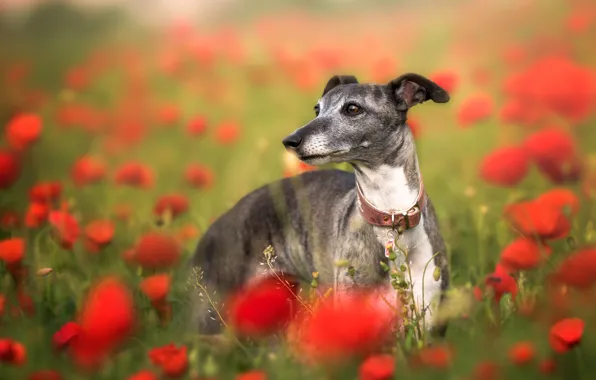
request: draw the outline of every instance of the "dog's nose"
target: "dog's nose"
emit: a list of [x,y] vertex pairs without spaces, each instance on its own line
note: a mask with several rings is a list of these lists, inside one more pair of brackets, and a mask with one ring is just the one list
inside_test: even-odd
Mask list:
[[302,142],[302,138],[296,134],[292,134],[288,136],[282,141],[282,142],[286,149],[290,148],[295,149],[299,147]]

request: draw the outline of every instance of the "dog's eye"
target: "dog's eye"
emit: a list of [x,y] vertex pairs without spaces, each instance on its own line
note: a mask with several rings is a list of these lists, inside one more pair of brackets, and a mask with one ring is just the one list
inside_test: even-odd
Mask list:
[[349,104],[346,108],[347,113],[351,115],[355,115],[361,112],[361,108],[358,106],[354,104]]
[[320,112],[320,107],[317,103],[317,105],[315,105],[314,109],[316,116],[318,116]]

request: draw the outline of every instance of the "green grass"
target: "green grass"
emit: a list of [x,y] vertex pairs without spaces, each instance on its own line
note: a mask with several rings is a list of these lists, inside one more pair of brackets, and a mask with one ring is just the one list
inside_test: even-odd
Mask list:
[[[182,192],[190,201],[190,211],[161,228],[171,232],[190,224],[205,232],[211,222],[252,189],[283,177],[282,138],[312,118],[312,110],[329,73],[321,74],[318,86],[311,91],[300,91],[284,77],[280,68],[261,54],[252,57],[272,78],[268,86],[258,86],[248,81],[248,68],[217,60],[214,72],[205,72],[190,64],[186,68],[203,89],[211,83],[230,92],[232,100],[219,100],[209,91],[199,94],[191,93],[181,80],[175,80],[156,69],[156,50],[165,44],[148,31],[124,28],[113,36],[91,31],[81,36],[22,31],[1,42],[0,69],[22,58],[32,63],[33,73],[24,87],[44,89],[49,99],[37,112],[45,122],[41,139],[23,155],[23,170],[20,179],[10,189],[0,190],[0,210],[11,209],[23,215],[28,204],[27,191],[35,182],[60,180],[64,187],[63,195],[82,225],[98,218],[113,218],[113,207],[124,202],[134,208],[129,222],[117,221],[115,240],[98,255],[90,255],[79,242],[71,252],[60,248],[51,237],[49,227],[1,229],[2,236],[24,237],[28,243],[25,262],[33,274],[38,268],[51,267],[55,272],[46,277],[30,276],[27,285],[37,307],[34,316],[0,317],[0,338],[12,338],[26,345],[28,360],[22,368],[0,363],[0,379],[19,379],[37,369],[51,368],[61,372],[65,379],[123,379],[139,370],[153,368],[147,355],[149,349],[172,342],[189,346],[189,379],[192,373],[226,379],[253,367],[267,371],[272,379],[324,378],[317,369],[299,364],[282,345],[258,345],[245,341],[244,348],[218,349],[187,331],[183,310],[188,302],[183,267],[171,271],[174,281],[169,299],[173,306],[173,321],[162,328],[148,300],[138,291],[138,284],[146,273],[126,266],[120,256],[144,233],[156,228],[152,208],[157,197],[172,192]],[[433,15],[417,37],[417,45],[403,54],[398,45],[399,72],[412,71],[428,74],[447,65],[458,70],[463,80],[448,105],[425,104],[411,112],[423,124],[418,151],[426,188],[433,201],[448,248],[453,288],[463,290],[482,283],[485,276],[493,271],[503,248],[516,237],[501,216],[503,206],[515,200],[534,197],[553,186],[533,169],[519,187],[504,189],[487,185],[477,176],[480,159],[503,141],[520,142],[528,132],[522,128],[503,126],[496,116],[468,129],[458,128],[455,117],[458,105],[469,95],[479,90],[467,74],[475,65],[473,58],[489,60],[494,79],[483,91],[494,95],[496,105],[502,104],[500,81],[507,73],[498,59],[499,51],[490,47],[467,59],[454,57],[447,47],[458,39],[451,13],[448,18]],[[490,360],[500,364],[504,379],[537,379],[545,376],[537,371],[537,361],[551,356],[548,340],[548,326],[516,314],[520,299],[533,294],[546,297],[542,282],[550,267],[523,274],[517,303],[506,296],[498,307],[502,318],[497,324],[492,319],[497,311],[490,301],[475,304],[466,319],[458,318],[451,321],[446,340],[456,351],[449,370],[414,370],[407,365],[405,357],[399,355],[395,378],[436,379],[465,379],[479,361]],[[59,127],[54,113],[64,102],[81,102],[112,111],[125,92],[120,67],[113,67],[82,93],[64,90],[61,82],[66,69],[80,62],[94,48],[128,40],[141,50],[143,68],[148,69],[151,101],[176,104],[181,112],[180,122],[169,128],[160,127],[149,113],[141,115],[150,131],[142,143],[118,155],[109,155],[103,148],[104,136]],[[54,353],[51,346],[52,335],[65,323],[74,319],[86,292],[96,279],[116,272],[132,287],[140,318],[139,330],[98,373],[79,374],[67,354]],[[73,161],[84,153],[105,158],[111,170],[126,161],[137,160],[150,166],[156,175],[155,187],[144,190],[115,187],[110,179],[78,190],[67,177]],[[573,351],[557,357],[558,371],[550,378],[569,379],[588,379],[595,368],[591,359],[596,348],[594,321],[586,318],[587,330],[581,345]],[[582,207],[570,235],[578,246],[594,244],[592,201],[581,196]],[[183,175],[187,163],[202,162],[215,172],[214,186],[206,190],[191,189],[184,184]],[[514,341],[533,341],[538,351],[534,363],[522,368],[512,365],[506,352]],[[241,138],[231,146],[216,144],[213,129],[223,120],[236,120],[241,127]],[[584,154],[591,155],[596,147],[592,118],[574,131]],[[210,121],[207,134],[191,139],[184,132],[185,122],[199,113]],[[0,123],[4,125],[15,109],[23,109],[8,90],[0,96]],[[596,56],[589,52],[588,34],[572,42],[584,64],[595,66]],[[0,292],[10,300],[16,295],[9,275],[0,263]],[[569,240],[553,242],[553,266],[573,250]],[[539,19],[558,19],[554,10],[538,8],[544,15],[530,21],[524,33],[540,34]],[[352,362],[330,378],[355,379],[358,362]],[[197,239],[185,243],[184,258],[191,256]],[[244,36],[257,46],[263,47],[249,28]],[[588,306],[575,311],[581,316],[591,316]],[[366,80],[365,67],[353,67]],[[567,186],[581,195],[579,183]],[[379,27],[391,28],[385,17]]]

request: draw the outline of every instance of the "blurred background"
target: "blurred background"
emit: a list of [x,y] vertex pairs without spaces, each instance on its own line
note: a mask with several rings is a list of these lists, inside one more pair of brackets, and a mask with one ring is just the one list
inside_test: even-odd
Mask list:
[[[187,217],[199,232],[246,193],[270,181],[311,169],[283,152],[281,139],[314,117],[313,108],[330,76],[340,73],[356,75],[361,82],[385,83],[405,72],[416,72],[431,78],[450,92],[453,99],[447,105],[425,104],[410,111],[409,124],[417,137],[421,167],[453,253],[465,263],[473,236],[465,231],[479,209],[492,208],[497,216],[503,204],[558,184],[569,184],[586,196],[593,194],[594,121],[596,57],[592,48],[596,30],[596,7],[591,0],[557,1],[522,0],[376,1],[359,2],[347,0],[271,1],[262,0],[60,1],[0,1],[0,125],[4,126],[0,208],[25,220],[31,203],[23,194],[40,181],[59,181],[67,201],[80,212],[81,219],[111,216],[116,210],[128,209],[140,226],[152,224],[155,203],[165,195],[177,193],[190,202]],[[479,276],[485,269],[465,268]],[[34,118],[14,121],[24,114]]]

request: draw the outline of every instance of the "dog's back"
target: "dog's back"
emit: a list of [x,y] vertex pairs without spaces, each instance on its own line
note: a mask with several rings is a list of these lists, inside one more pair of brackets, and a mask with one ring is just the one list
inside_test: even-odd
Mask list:
[[[228,293],[240,287],[257,274],[258,270],[267,269],[263,252],[269,246],[274,247],[275,257],[274,270],[305,279],[318,267],[313,250],[325,250],[325,243],[334,240],[328,227],[337,225],[336,214],[329,212],[344,200],[347,208],[351,202],[346,200],[346,195],[355,188],[355,178],[352,173],[338,170],[319,170],[304,173],[298,176],[283,179],[261,187],[245,196],[233,207],[214,222],[201,238],[191,263],[195,272],[200,271],[201,276],[192,281],[200,281],[210,294],[217,288],[215,298],[222,299]],[[215,332],[219,327],[219,323],[211,319],[212,312],[205,320],[198,322],[204,333]]]

